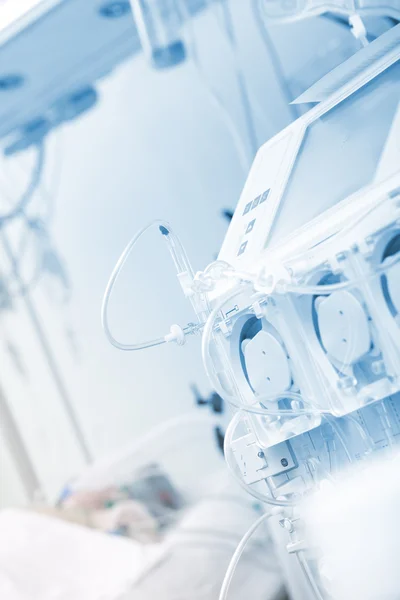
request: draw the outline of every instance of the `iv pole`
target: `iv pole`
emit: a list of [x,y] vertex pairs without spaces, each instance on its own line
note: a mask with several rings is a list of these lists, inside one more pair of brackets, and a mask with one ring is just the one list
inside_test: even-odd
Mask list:
[[12,457],[16,464],[16,469],[19,475],[28,500],[32,502],[41,488],[40,482],[32,461],[31,460],[14,418],[8,405],[4,391],[0,386],[0,431],[10,452]]
[[24,283],[19,270],[19,266],[13,252],[5,231],[0,228],[0,240],[7,256],[11,264],[14,277],[19,286],[20,290],[24,292],[21,295],[21,299],[24,303],[36,335],[45,357],[50,372],[59,393],[65,413],[66,413],[82,455],[86,463],[91,463],[93,458],[78,420],[68,391],[55,359],[51,346],[42,326],[41,322],[34,304],[30,295],[29,290],[25,292]]

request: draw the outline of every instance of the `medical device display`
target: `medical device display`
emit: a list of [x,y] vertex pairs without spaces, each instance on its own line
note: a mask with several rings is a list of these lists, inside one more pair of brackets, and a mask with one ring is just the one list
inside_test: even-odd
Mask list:
[[[326,481],[334,483],[345,466],[394,449],[400,434],[400,181],[398,140],[400,132],[400,26],[389,31],[320,82],[320,88],[331,90],[323,100],[259,149],[217,260],[195,275],[180,243],[167,223],[156,222],[175,264],[182,289],[194,308],[197,320],[183,327],[173,324],[170,332],[153,341],[122,345],[113,338],[107,323],[108,302],[116,277],[143,230],[127,247],[110,280],[103,306],[103,322],[109,340],[121,349],[133,350],[173,341],[183,344],[187,335],[201,332],[203,364],[217,394],[237,411],[225,435],[225,458],[235,478],[251,495],[273,507],[281,527],[277,539],[297,560],[306,582],[305,591],[292,594],[296,598],[330,599],[318,549],[306,545],[301,514],[301,500]],[[228,598],[226,584],[219,599]],[[341,2],[341,8],[353,8]]]

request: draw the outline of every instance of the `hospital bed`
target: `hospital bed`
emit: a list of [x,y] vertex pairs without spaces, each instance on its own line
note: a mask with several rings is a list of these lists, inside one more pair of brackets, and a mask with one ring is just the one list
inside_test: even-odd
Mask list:
[[[250,499],[227,478],[222,458],[206,437],[212,438],[211,419],[206,416],[190,415],[172,420],[169,427],[159,427],[116,456],[95,464],[69,484],[75,490],[86,490],[123,482],[132,471],[142,467],[155,453],[165,471],[185,498],[185,507],[156,542],[148,543],[107,534],[30,510],[8,509],[0,513],[0,597],[9,600],[136,600],[167,600],[216,599],[228,564],[241,537],[257,517],[262,508]],[[282,580],[270,540],[264,528],[252,541],[237,570],[231,589],[231,600],[240,600],[248,595],[255,600],[280,600],[283,596]],[[215,453],[213,462],[200,461],[200,456]],[[176,451],[182,459],[176,462]]]

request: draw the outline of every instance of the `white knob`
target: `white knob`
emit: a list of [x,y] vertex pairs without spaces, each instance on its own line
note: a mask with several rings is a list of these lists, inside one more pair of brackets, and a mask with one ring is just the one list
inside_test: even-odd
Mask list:
[[250,384],[255,392],[261,395],[273,396],[281,393],[289,389],[292,379],[287,355],[285,350],[279,341],[271,333],[264,331],[259,331],[252,340],[245,340],[242,344],[242,350],[244,354],[247,373]]
[[335,292],[325,298],[320,298],[317,304],[318,322],[322,344],[328,354],[337,361],[347,365],[354,364],[371,349],[371,339],[368,318],[359,300],[349,291],[344,290]]

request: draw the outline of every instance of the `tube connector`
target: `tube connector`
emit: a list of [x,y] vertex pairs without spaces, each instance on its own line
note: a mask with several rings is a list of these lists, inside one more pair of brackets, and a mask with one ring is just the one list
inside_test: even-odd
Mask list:
[[359,40],[362,44],[364,46],[368,45],[367,31],[363,21],[359,14],[355,13],[349,17],[349,22],[351,29],[352,33],[357,40]]
[[173,324],[170,329],[170,333],[165,336],[165,342],[169,343],[172,342],[176,342],[178,346],[182,346],[185,344],[186,340],[185,333],[183,329],[178,325],[177,324]]

